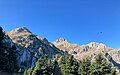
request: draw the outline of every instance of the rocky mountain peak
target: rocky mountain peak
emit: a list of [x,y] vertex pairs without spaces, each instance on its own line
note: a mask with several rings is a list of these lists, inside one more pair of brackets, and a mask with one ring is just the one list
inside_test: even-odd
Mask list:
[[54,42],[58,43],[63,42],[67,42],[67,40],[63,38],[59,38]]
[[102,43],[94,42],[90,42],[92,43],[87,44],[87,46],[92,47],[106,47],[106,45]]
[[[28,37],[34,35],[25,27],[20,27],[15,29],[14,29],[6,33],[13,41],[14,43],[23,41],[24,43],[26,39],[27,40]],[[29,40],[28,39],[28,41],[29,41]]]
[[[18,57],[19,61],[18,62],[19,65],[27,67],[34,65],[35,65],[35,63],[40,56],[42,56],[46,55],[50,58],[54,57],[57,53],[60,53],[59,49],[57,48],[45,38],[43,37],[38,36],[32,33],[25,27],[19,27],[21,28],[17,28],[13,30],[10,30],[12,31],[6,33],[10,38],[13,42],[14,43],[16,44],[18,51],[18,55],[19,53]],[[27,63],[27,65],[22,64],[24,63]]]
[[120,62],[120,49],[116,50],[113,49],[108,47],[104,44],[95,42],[92,42],[88,44],[84,45],[73,44],[67,41],[66,39],[62,38],[57,39],[56,41],[52,43],[47,40],[46,38],[39,36],[37,36],[32,33],[25,27],[19,27],[21,28],[17,28],[6,33],[6,36],[4,41],[6,42],[9,47],[12,47],[12,45],[15,45],[17,50],[17,51],[18,65],[19,65],[25,68],[27,67],[34,66],[36,61],[37,61],[39,57],[46,55],[48,55],[49,58],[53,58],[56,54],[64,54],[64,52],[72,55],[77,59],[79,60],[83,59],[88,56],[92,58],[93,58],[98,54],[102,52],[103,53],[108,53],[113,59],[114,60],[118,62],[119,64]]
[[94,56],[102,52],[104,52],[105,53],[110,51],[112,49],[108,47],[104,44],[95,42],[88,43],[90,44],[83,45],[73,44],[64,40],[65,39],[61,39],[59,40],[58,41],[58,42],[53,43],[55,46],[61,50],[66,51],[70,54],[74,55],[74,57],[78,59],[82,59],[87,56],[93,57]]
[[27,32],[28,33],[32,33],[25,27],[21,27],[17,28],[9,32],[13,32],[22,33]]

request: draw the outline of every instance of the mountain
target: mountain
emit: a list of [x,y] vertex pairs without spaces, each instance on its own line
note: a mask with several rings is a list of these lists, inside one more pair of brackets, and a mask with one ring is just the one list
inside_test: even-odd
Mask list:
[[25,27],[20,27],[5,33],[5,40],[4,40],[6,44],[10,47],[14,46],[12,45],[16,46],[16,51],[18,66],[22,68],[23,72],[26,68],[33,67],[35,66],[35,64],[40,57],[44,56],[48,56],[50,58],[54,58],[56,54],[61,54],[61,55],[65,54],[69,54],[74,56],[75,59],[82,60],[87,57],[91,57],[94,61],[94,59],[99,53],[103,53],[107,60],[108,59],[114,66],[118,66],[116,67],[120,68],[120,50],[118,49],[114,49],[110,47],[109,47],[102,43],[92,42],[88,44],[84,45],[73,44],[71,43],[67,40],[63,38],[60,38],[53,42],[52,43],[47,40],[46,38],[39,36],[38,36],[34,34],[28,29]]
[[21,28],[17,28],[8,32],[6,32],[6,35],[8,35],[12,41],[16,46],[17,47],[18,63],[19,66],[22,66],[22,68],[26,68],[32,66],[34,66],[38,58],[42,56],[46,55],[50,58],[53,58],[56,54],[60,54],[63,52],[58,50],[60,49],[57,48],[45,38],[37,36],[38,35],[35,35],[31,32],[25,27],[19,27]]
[[73,44],[69,42],[65,39],[64,38],[60,38],[53,42],[53,43],[56,47],[63,51],[67,52],[69,54],[73,55],[76,59],[81,60],[87,57],[91,57],[92,58],[96,57],[97,54],[101,53],[108,54],[116,63],[120,64],[120,53],[119,55],[120,51],[119,49],[114,49],[109,47],[102,43],[92,42],[88,44],[84,45]]

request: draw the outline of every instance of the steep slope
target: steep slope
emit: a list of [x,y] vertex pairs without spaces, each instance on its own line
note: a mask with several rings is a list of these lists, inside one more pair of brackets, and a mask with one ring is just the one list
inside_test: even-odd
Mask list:
[[25,27],[20,27],[22,28],[17,28],[6,33],[6,39],[5,41],[9,42],[6,44],[13,46],[11,45],[15,45],[17,49],[17,52],[16,53],[18,57],[18,65],[24,69],[25,68],[27,68],[31,66],[34,66],[38,58],[42,56],[46,55],[50,58],[52,58],[57,54],[61,54],[65,52],[66,53],[67,51],[67,53],[72,55],[77,59],[81,60],[88,56],[92,58],[96,57],[97,54],[102,53],[107,54],[108,52],[109,58],[107,59],[111,58],[113,59],[109,61],[111,62],[116,65],[116,64],[119,65],[120,63],[120,51],[119,49],[115,49],[108,47],[104,44],[100,43],[92,42],[88,44],[84,45],[73,44],[67,41],[66,39],[62,38],[57,39],[56,41],[52,43],[47,40],[46,38],[35,35],[31,32]]
[[49,41],[45,38],[39,37],[33,34],[25,27],[20,27],[22,28],[18,28],[6,33],[12,40],[16,45],[17,46],[18,56],[18,62],[19,66],[22,66],[23,68],[27,67],[34,66],[35,63],[39,57],[46,55],[50,58],[55,57],[53,56],[59,53],[61,53],[52,43],[48,42]]
[[17,63],[17,59],[16,56],[17,58],[16,53],[16,48],[14,44],[10,38],[6,35],[5,34],[5,33],[2,28],[1,26],[0,29],[0,72],[16,72],[18,69]]
[[112,58],[112,59],[118,63],[120,63],[120,53],[119,55],[120,50],[114,49],[106,46],[105,44],[93,42],[90,43],[85,45],[81,45],[73,44],[69,42],[63,38],[60,38],[53,42],[54,45],[61,50],[66,51],[70,54],[74,55],[75,58],[80,60],[86,58],[84,57],[89,57],[87,56],[94,58],[97,54],[102,53],[106,54],[107,52]]

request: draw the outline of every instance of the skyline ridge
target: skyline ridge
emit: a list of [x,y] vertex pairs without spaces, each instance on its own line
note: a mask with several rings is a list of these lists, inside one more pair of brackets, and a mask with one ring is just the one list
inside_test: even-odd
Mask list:
[[[71,42],[73,41],[67,39],[63,37],[58,37],[60,38],[54,39],[54,41],[47,40],[53,43],[57,41],[63,39],[61,40],[72,44],[81,45],[79,46],[91,44],[93,43],[94,45],[94,43],[99,44],[103,44],[108,47],[112,48],[114,48],[110,46],[102,42],[100,42],[92,41],[87,43],[81,44],[75,42]],[[13,32],[18,31],[22,29],[28,32],[29,33],[31,33],[33,34],[42,38],[47,38],[45,37],[40,35],[36,35],[37,34],[32,33],[32,31],[30,30],[25,26],[20,26],[22,27],[18,27],[13,29],[9,31],[6,32],[10,33],[8,32]],[[116,49],[120,49],[120,48],[115,48]],[[47,39],[49,39],[48,37]]]
[[10,1],[5,0],[1,0],[0,3],[0,17],[1,15],[0,21],[0,25],[6,30],[10,30],[17,27],[25,26],[30,29],[33,33],[43,36],[47,38],[51,41],[53,41],[59,37],[63,37],[76,43],[80,44],[84,44],[92,41],[101,42],[102,42],[112,47],[116,48],[120,48],[120,30],[119,32],[120,26],[120,0],[114,0],[116,1],[110,0],[74,0],[76,1],[70,0],[62,0],[58,1],[54,0],[50,1],[44,0],[45,1],[37,0],[34,1],[30,0],[22,0],[18,1],[14,0]]

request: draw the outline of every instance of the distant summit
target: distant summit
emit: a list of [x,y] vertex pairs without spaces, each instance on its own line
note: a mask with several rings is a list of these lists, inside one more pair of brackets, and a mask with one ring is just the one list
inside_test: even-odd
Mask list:
[[17,47],[18,55],[18,64],[23,67],[25,68],[30,67],[35,65],[35,63],[39,58],[39,57],[47,55],[49,58],[53,58],[56,54],[61,54],[61,50],[60,52],[58,48],[57,48],[45,38],[40,36],[38,36],[34,34],[29,30],[25,27],[19,27],[21,28],[17,28],[6,33],[6,36],[7,34],[10,38],[11,40],[12,38],[13,44],[14,42]]
[[33,34],[30,30],[25,27],[19,27],[21,28],[17,28],[6,33],[7,36],[5,38],[6,43],[10,45],[10,46],[14,44],[17,48],[17,55],[18,61],[18,65],[24,67],[22,68],[27,68],[35,65],[36,61],[40,58],[39,57],[47,55],[49,58],[53,58],[56,54],[68,54],[73,55],[75,59],[81,60],[87,57],[91,57],[93,59],[100,53],[106,54],[110,56],[116,63],[120,63],[120,54],[119,56],[120,50],[118,49],[114,49],[109,47],[102,43],[92,42],[84,45],[80,45],[71,43],[67,40],[63,38],[59,38],[53,42],[52,43],[50,42],[45,38],[44,37]]
[[66,52],[66,51],[70,54],[74,56],[75,58],[81,60],[79,59],[84,59],[84,58],[89,56],[90,57],[94,58],[97,54],[102,53],[109,53],[112,57],[112,58],[118,62],[120,62],[119,57],[119,51],[118,53],[119,50],[118,49],[114,49],[109,47],[102,43],[95,42],[91,42],[85,45],[83,45],[73,44],[69,42],[65,39],[64,38],[60,38],[53,42],[53,43],[57,48]]
[[58,42],[63,42],[67,41],[67,40],[63,38],[59,38],[54,42],[60,43]]
[[88,44],[85,44],[90,47],[96,47],[103,48],[107,47],[105,44],[96,42],[92,42]]
[[22,32],[26,32],[31,33],[30,30],[27,29],[27,27],[21,27],[17,28],[9,32],[18,32],[18,33]]

